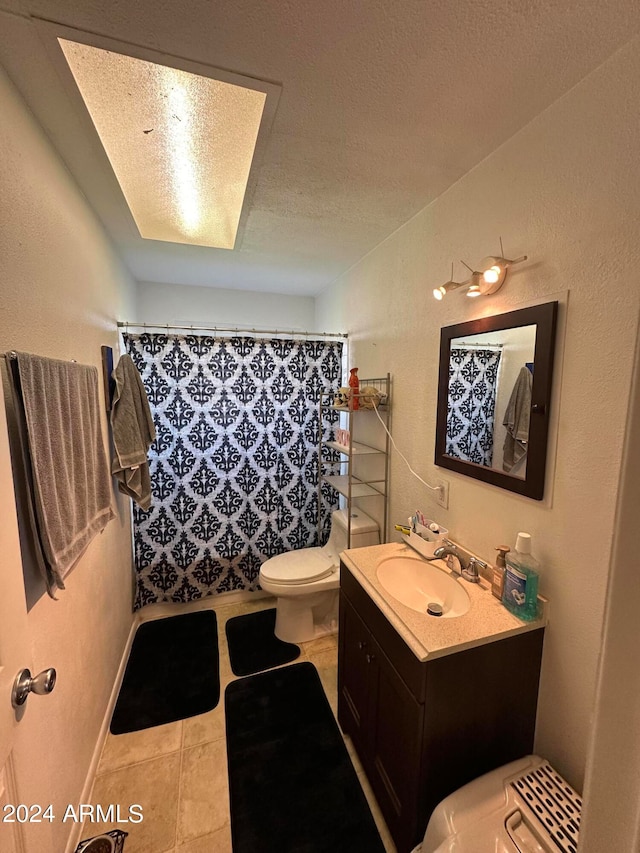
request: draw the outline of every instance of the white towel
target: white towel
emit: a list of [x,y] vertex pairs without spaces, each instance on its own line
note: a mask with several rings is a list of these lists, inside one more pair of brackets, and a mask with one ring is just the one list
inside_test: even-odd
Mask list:
[[97,369],[91,366],[46,358],[25,353],[17,353],[17,359],[21,393],[28,435],[28,449],[32,464],[35,508],[43,551],[59,587],[64,588],[61,582],[91,541],[114,516],[111,503],[111,484],[101,429]]
[[112,472],[117,479],[119,491],[129,496],[147,511],[151,505],[152,497],[147,453],[151,444],[155,439],[155,429],[145,389],[138,371],[131,357],[126,354],[121,357],[113,374],[115,386],[111,415],[112,432],[115,455],[112,461]]

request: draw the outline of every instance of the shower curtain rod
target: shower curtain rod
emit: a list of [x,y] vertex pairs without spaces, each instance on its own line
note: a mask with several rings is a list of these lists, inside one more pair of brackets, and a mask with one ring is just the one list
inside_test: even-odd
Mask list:
[[468,342],[464,341],[456,342],[452,341],[451,344],[452,348],[459,346],[483,348],[487,348],[492,347],[501,348],[505,347],[503,343],[492,343],[488,342],[484,343],[480,342]]
[[348,333],[295,331],[289,330],[276,330],[249,328],[245,329],[237,328],[227,328],[212,326],[197,326],[189,324],[178,325],[163,323],[156,324],[150,323],[132,323],[125,321],[117,321],[117,328],[134,329],[148,329],[146,328],[173,330],[207,331],[233,333],[240,335],[244,334],[255,335],[265,335],[269,334],[311,337],[348,338]]

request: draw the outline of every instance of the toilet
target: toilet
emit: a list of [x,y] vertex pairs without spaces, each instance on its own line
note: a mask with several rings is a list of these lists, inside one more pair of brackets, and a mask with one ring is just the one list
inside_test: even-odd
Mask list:
[[[280,640],[293,643],[305,642],[337,631],[338,609],[338,596],[340,583],[339,564],[339,554],[347,548],[347,509],[333,511],[330,538],[325,546],[306,548],[278,555],[267,560],[262,566],[259,573],[259,582],[262,589],[277,598],[275,634]],[[351,548],[380,544],[379,528],[376,522],[359,509],[352,507],[350,512],[351,518]]]

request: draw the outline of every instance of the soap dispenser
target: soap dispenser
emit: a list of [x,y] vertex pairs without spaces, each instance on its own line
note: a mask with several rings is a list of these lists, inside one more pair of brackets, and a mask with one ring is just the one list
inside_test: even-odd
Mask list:
[[517,536],[515,551],[511,551],[505,556],[506,567],[502,602],[507,609],[519,618],[525,621],[534,621],[537,617],[537,602],[539,579],[539,563],[533,556],[531,552],[531,534],[520,532]]
[[493,595],[497,598],[501,600],[503,595],[506,567],[505,556],[510,550],[509,546],[497,546],[495,550],[499,551],[493,571],[491,590]]

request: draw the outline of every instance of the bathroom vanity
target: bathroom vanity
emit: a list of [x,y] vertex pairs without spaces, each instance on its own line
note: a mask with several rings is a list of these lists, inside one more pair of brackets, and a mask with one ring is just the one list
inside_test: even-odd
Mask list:
[[406,545],[392,544],[343,551],[341,565],[340,618],[338,670],[338,718],[343,731],[351,737],[399,852],[408,853],[421,840],[431,812],[444,797],[475,777],[532,751],[544,628],[544,622],[522,623],[505,610],[491,594],[486,583],[477,586],[458,581],[469,588],[470,607],[465,615],[447,619],[416,612],[392,598],[377,581],[376,567],[388,555],[409,555]]

